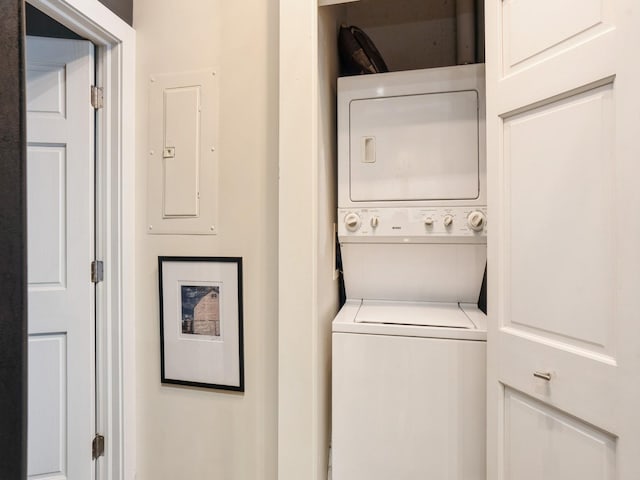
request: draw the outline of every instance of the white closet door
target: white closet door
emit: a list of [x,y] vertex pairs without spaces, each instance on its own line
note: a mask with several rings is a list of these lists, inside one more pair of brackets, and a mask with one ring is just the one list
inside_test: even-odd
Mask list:
[[640,224],[640,3],[632,0],[491,0],[486,3],[487,109],[489,204],[492,228],[489,244],[488,437],[489,480],[628,480],[640,478]]
[[29,352],[28,479],[49,480],[89,480],[94,478],[91,444],[95,430],[95,402],[94,289],[90,275],[90,264],[94,254],[94,112],[90,103],[90,89],[94,73],[92,43],[85,41],[28,37],[26,61],[27,93],[28,293]]

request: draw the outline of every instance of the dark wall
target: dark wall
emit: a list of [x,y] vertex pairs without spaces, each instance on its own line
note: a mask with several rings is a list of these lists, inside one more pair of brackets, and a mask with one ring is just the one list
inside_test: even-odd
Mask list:
[[82,37],[78,35],[42,12],[29,4],[26,4],[25,16],[26,18],[26,31],[27,35],[70,39],[82,39]]
[[[45,14],[30,5],[27,4],[26,10],[27,26],[27,32],[29,35],[42,36],[46,36],[58,38],[74,38],[79,39],[81,38],[63,26],[51,19]],[[124,20],[130,25],[132,25],[133,5],[133,0],[98,0]]]
[[0,0],[0,56],[3,60],[3,65],[0,69],[0,293],[0,391],[0,478],[4,480],[21,480],[26,478],[27,366],[26,221],[26,195],[24,65],[24,13],[22,0]]
[[131,26],[133,22],[133,0],[98,0],[124,20]]

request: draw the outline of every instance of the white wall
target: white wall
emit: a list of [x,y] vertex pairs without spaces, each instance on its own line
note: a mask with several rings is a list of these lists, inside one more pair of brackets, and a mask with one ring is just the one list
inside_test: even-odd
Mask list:
[[[278,178],[278,4],[277,0],[249,0],[242,2],[223,0],[135,0],[134,5],[134,27],[137,32],[137,182],[136,187],[137,353],[137,480],[197,480],[209,478],[234,480],[275,479],[277,454],[277,390]],[[147,235],[146,226],[148,80],[151,74],[195,70],[210,67],[216,70],[220,86],[219,189],[219,233],[214,236]],[[221,256],[243,256],[244,266],[245,394],[238,394],[210,390],[161,385],[160,378],[157,259],[158,255]]]
[[324,41],[335,46],[336,30],[334,19],[322,14],[320,24],[316,0],[280,0],[280,187],[279,222],[280,226],[279,341],[279,419],[278,427],[279,480],[322,480],[326,478],[330,429],[330,402],[331,322],[337,310],[337,283],[334,279],[333,238],[332,223],[335,217],[335,106],[334,79],[337,66],[335,56],[319,57],[318,42]]
[[317,187],[315,168],[317,164],[317,134],[312,128],[317,125],[314,72],[316,59],[315,49],[316,9],[310,0],[280,0],[280,135],[279,153],[280,157],[279,214],[279,345],[278,458],[279,480],[315,480],[314,468],[317,463],[316,444],[317,433],[315,391],[317,380],[315,345],[315,236],[317,224],[315,194]]

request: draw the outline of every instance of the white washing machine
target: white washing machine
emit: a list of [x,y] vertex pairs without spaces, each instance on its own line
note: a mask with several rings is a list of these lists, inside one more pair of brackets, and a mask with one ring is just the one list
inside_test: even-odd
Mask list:
[[333,322],[332,385],[332,480],[485,480],[486,317],[477,306],[486,260],[487,213],[485,196],[484,111],[484,69],[482,65],[464,66],[343,78],[338,83],[338,229],[347,301]]
[[333,462],[332,472],[334,480],[387,480],[448,479],[480,480],[485,478],[485,316],[473,305],[382,302],[348,300],[333,323]]

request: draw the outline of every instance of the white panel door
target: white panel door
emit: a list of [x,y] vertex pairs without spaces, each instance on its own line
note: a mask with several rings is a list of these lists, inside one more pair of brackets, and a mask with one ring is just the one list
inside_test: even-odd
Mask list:
[[640,4],[631,0],[494,0],[486,2],[487,42],[487,111],[489,206],[493,232],[489,237],[488,434],[488,478],[495,480],[628,480],[640,478],[640,313],[637,299],[640,292],[640,147],[640,106],[638,54],[640,47]]
[[90,87],[94,77],[93,46],[87,41],[28,37],[26,61],[27,91],[27,145],[29,344],[28,478],[86,480],[94,478],[91,444],[95,428],[95,407],[94,288],[90,276],[90,263],[94,255],[94,112],[90,102]]

